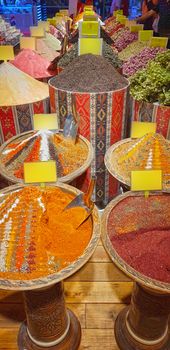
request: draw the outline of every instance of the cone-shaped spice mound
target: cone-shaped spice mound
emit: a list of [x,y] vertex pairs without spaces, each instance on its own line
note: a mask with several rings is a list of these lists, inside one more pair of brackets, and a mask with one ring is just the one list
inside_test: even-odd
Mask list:
[[11,63],[22,71],[26,73],[34,78],[39,79],[51,77],[55,74],[47,70],[50,64],[49,60],[41,56],[34,51],[30,49],[23,49],[15,58]]
[[6,175],[14,181],[22,181],[24,177],[23,168],[23,163],[26,162],[42,161],[55,160],[57,168],[57,174],[58,178],[68,175],[73,175],[75,171],[79,170],[80,172],[82,166],[82,173],[84,166],[88,167],[90,164],[91,155],[88,147],[89,143],[86,143],[85,139],[78,137],[76,143],[69,139],[64,138],[62,133],[56,133],[49,131],[45,131],[33,132],[33,131],[26,134],[20,135],[15,138],[15,140],[8,143],[6,147],[2,149],[1,158],[1,169],[4,176]]
[[92,223],[90,218],[77,229],[75,227],[78,221],[84,213],[84,209],[76,208],[64,211],[64,209],[74,197],[72,193],[67,193],[56,187],[47,187],[44,189],[35,186],[22,188],[7,195],[1,195],[0,206],[0,278],[16,280],[29,280],[50,275],[61,270],[79,258],[83,253],[91,238],[92,232]]
[[9,63],[4,63],[0,65],[0,106],[13,106],[27,104],[32,103],[46,99],[49,95],[48,87],[47,84],[38,81],[34,79]]
[[64,70],[64,71],[54,78],[50,79],[50,85],[62,90],[77,92],[105,92],[118,90],[124,88],[128,85],[128,81],[118,73],[114,67],[105,59],[101,56],[94,55],[90,54],[85,54],[87,55],[82,55],[74,59]]
[[132,140],[118,144],[113,150],[107,157],[109,166],[108,167],[110,172],[115,176],[117,175],[122,182],[130,185],[130,178],[132,170],[162,170],[163,174],[163,188],[170,188],[170,142],[163,137],[162,135],[149,133],[141,138],[136,140]]

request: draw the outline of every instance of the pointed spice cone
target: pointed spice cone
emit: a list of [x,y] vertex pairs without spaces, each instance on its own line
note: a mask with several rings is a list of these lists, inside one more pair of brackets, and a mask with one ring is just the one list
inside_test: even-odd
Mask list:
[[43,57],[34,51],[30,49],[23,49],[15,58],[11,63],[12,64],[19,69],[29,75],[36,79],[39,79],[51,77],[55,74],[50,74],[52,73],[48,71],[49,64],[50,66],[50,61],[47,59]]
[[39,82],[28,75],[24,73],[9,63],[3,63],[0,67],[0,106],[13,106],[27,104],[32,103],[46,99],[49,96],[48,87],[46,84]]

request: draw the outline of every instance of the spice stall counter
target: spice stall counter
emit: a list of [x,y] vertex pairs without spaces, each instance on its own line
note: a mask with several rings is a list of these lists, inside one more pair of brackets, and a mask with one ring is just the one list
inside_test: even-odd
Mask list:
[[147,199],[142,192],[129,192],[119,196],[108,204],[104,211],[102,219],[102,239],[106,250],[115,264],[128,276],[134,280],[135,282],[130,306],[122,310],[118,316],[115,325],[115,335],[118,346],[122,350],[168,350],[170,347],[170,342],[168,322],[170,311],[170,272],[169,268],[170,222],[170,195],[165,192],[152,192]]
[[[79,270],[87,261],[93,253],[98,241],[100,233],[99,226],[98,210],[94,207],[91,217],[77,229],[74,226],[76,220],[79,221],[81,217],[81,211],[77,209],[68,210],[63,212],[64,207],[80,192],[71,186],[61,184],[57,186],[49,185],[43,189],[37,186],[33,186],[15,185],[1,191],[1,209],[0,214],[1,236],[0,269],[0,285],[1,289],[16,291],[24,291],[24,300],[27,323],[23,323],[20,329],[18,340],[18,348],[21,350],[54,349],[78,349],[81,336],[81,330],[79,322],[75,316],[71,311],[66,309],[64,300],[62,280]],[[59,224],[60,235],[54,234]],[[69,239],[67,234],[69,231]]]

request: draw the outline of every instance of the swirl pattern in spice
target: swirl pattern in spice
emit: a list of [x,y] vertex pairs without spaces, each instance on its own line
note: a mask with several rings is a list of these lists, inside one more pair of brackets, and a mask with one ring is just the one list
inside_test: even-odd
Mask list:
[[87,220],[76,230],[77,223],[81,222],[86,214],[85,210],[81,208],[76,208],[64,211],[67,204],[74,198],[73,194],[67,193],[56,187],[47,187],[44,189],[37,187],[24,187],[8,195],[1,196],[0,211],[0,278],[19,280],[29,280],[49,275],[61,270],[76,260],[82,255],[91,238],[92,232],[92,224],[91,217]]
[[164,282],[170,283],[170,256],[169,252],[170,242],[170,194],[161,194],[159,195],[151,195],[147,198],[143,196],[132,196],[125,198],[116,205],[109,214],[108,225],[108,233],[113,247],[117,253],[123,260],[137,271],[148,277]]

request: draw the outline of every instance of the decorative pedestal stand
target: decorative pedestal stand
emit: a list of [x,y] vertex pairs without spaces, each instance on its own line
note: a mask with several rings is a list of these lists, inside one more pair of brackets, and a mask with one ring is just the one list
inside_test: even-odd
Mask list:
[[[104,245],[111,258],[120,269],[134,280],[136,281],[133,291],[130,306],[122,310],[118,316],[115,325],[115,335],[118,346],[122,350],[170,350],[170,339],[168,327],[168,320],[170,313],[170,284],[155,280],[143,275],[134,269],[123,260],[118,254],[112,245],[107,231],[109,214],[116,207],[118,203],[131,196],[140,196],[144,194],[140,193],[135,194],[129,191],[126,194],[119,196],[108,205],[105,210],[102,219],[102,237]],[[155,228],[158,223],[156,219],[156,211],[155,214]],[[154,195],[153,192],[150,196]]]
[[130,307],[125,308],[118,316],[116,321],[115,328],[115,335],[117,343],[121,350],[170,350],[170,338],[168,334],[168,320],[170,312],[170,293],[169,295],[165,293],[162,294],[151,289],[147,289],[139,284],[137,282],[134,286]]
[[[79,346],[81,338],[81,329],[79,321],[72,311],[67,309],[65,305],[63,286],[62,281],[76,272],[87,262],[93,253],[97,245],[100,235],[100,228],[98,211],[96,207],[94,206],[91,216],[92,224],[92,235],[88,245],[81,256],[75,261],[66,267],[59,271],[50,275],[31,280],[0,279],[0,288],[8,290],[23,291],[26,316],[26,320],[21,326],[18,337],[18,350],[77,350]],[[16,198],[19,191],[25,185],[14,185],[7,188],[0,192],[0,205],[5,199],[7,194],[17,193]],[[75,188],[65,184],[59,183],[56,185],[65,192],[71,193],[77,195],[81,192]],[[55,185],[47,185],[53,187]]]
[[71,311],[66,309],[63,291],[63,284],[60,282],[50,287],[33,291],[28,291],[24,292],[24,297],[25,309],[27,317],[27,323],[23,323],[19,331],[18,342],[19,350],[42,350],[46,349],[59,350],[76,350],[79,346],[81,338],[81,329],[79,321]]

